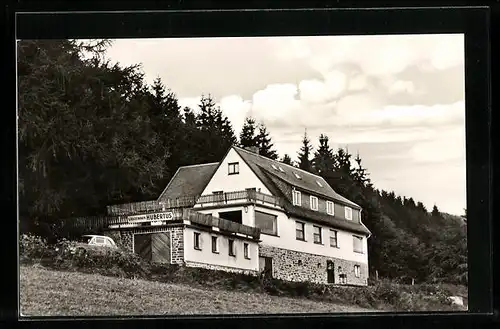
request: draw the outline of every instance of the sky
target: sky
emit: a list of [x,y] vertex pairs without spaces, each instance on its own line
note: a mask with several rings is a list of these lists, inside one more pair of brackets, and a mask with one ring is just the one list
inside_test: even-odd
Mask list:
[[441,211],[461,215],[466,207],[464,38],[462,34],[427,35],[330,36],[294,37],[150,39],[115,39],[107,54],[109,59],[122,65],[141,64],[148,84],[159,76],[168,88],[178,96],[181,105],[195,109],[202,94],[211,94],[225,114],[231,121],[238,136],[246,116],[250,116],[265,124],[280,156],[286,153],[296,160],[305,129],[315,149],[320,134],[328,135],[332,148],[347,147],[352,154],[358,153],[376,188],[395,191],[399,195],[410,197],[422,202],[430,210],[435,203]]

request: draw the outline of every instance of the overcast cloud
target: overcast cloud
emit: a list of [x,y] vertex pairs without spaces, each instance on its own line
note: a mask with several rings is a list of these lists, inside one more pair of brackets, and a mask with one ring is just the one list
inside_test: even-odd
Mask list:
[[125,65],[141,63],[148,83],[159,77],[178,96],[182,105],[196,108],[201,94],[212,94],[239,133],[245,117],[250,115],[266,124],[280,155],[288,153],[294,160],[306,127],[315,147],[320,133],[329,135],[333,147],[346,146],[354,153],[359,151],[376,187],[393,190],[398,194],[410,196],[430,208],[436,203],[442,211],[461,214],[466,205],[465,174],[464,35],[423,35],[395,36],[339,36],[268,38],[233,38],[116,40],[108,52],[108,57]]

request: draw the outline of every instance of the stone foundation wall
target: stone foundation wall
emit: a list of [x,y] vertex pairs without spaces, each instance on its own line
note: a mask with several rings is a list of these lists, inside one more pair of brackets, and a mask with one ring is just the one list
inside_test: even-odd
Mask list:
[[112,230],[105,232],[105,235],[112,238],[120,248],[128,251],[133,252],[133,236],[134,234],[170,232],[172,256],[172,264],[184,264],[184,251],[183,226],[176,226],[174,227],[164,227],[123,229],[119,230]]
[[240,273],[248,275],[256,276],[260,273],[258,271],[246,270],[242,270],[242,269],[224,266],[217,265],[213,265],[202,263],[188,261],[184,264],[188,267],[194,267],[203,268],[211,270],[220,270],[228,272],[236,273]]
[[[368,273],[368,268],[367,264],[360,263],[336,258],[317,255],[293,251],[264,245],[259,245],[259,255],[272,258],[273,277],[279,279],[290,281],[306,281],[318,283],[327,283],[327,260],[334,262],[335,284],[339,283],[339,265],[342,269],[342,273],[346,274],[347,279],[345,284],[352,285],[367,285]],[[356,278],[354,268],[355,264],[360,266],[360,276]]]

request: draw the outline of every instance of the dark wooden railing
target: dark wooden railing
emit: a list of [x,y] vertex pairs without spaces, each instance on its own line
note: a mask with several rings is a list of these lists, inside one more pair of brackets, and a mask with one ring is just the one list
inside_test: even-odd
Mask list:
[[[173,218],[170,220],[176,220],[180,219],[189,220],[192,224],[212,227],[216,227],[223,231],[234,233],[238,233],[250,236],[256,239],[260,238],[260,229],[253,227],[233,222],[207,214],[203,214],[186,208],[182,209],[176,208],[168,209],[164,211],[173,213]],[[91,232],[99,232],[115,225],[127,225],[134,224],[139,226],[146,225],[150,225],[151,220],[138,220],[130,219],[129,216],[95,216],[91,217],[84,217],[65,219],[62,224],[67,228]],[[138,215],[142,214],[134,214]]]
[[228,192],[220,194],[216,194],[197,196],[188,196],[180,198],[161,200],[163,201],[154,200],[114,205],[107,206],[107,211],[108,215],[116,216],[123,215],[131,215],[162,211],[163,209],[186,208],[191,208],[197,204],[205,207],[207,204],[220,205],[228,204],[237,201],[244,201],[267,204],[277,206],[283,206],[283,199],[281,198],[255,191],[256,190],[244,190],[242,191]]
[[260,229],[255,227],[248,226],[206,214],[199,213],[188,209],[184,209],[185,215],[184,219],[189,219],[192,223],[204,226],[214,227],[218,227],[221,231],[225,231],[234,233],[238,233],[250,236],[256,239],[260,238]]
[[190,196],[186,197],[172,199],[168,199],[163,201],[153,200],[147,201],[113,205],[107,206],[107,213],[110,215],[132,215],[145,213],[152,212],[162,211],[164,209],[185,208],[189,208],[194,206],[196,202],[197,196]]
[[270,195],[252,190],[245,190],[243,191],[228,192],[219,194],[204,195],[198,198],[196,204],[200,205],[211,204],[217,205],[230,203],[234,201],[245,200],[249,202],[258,203],[264,203],[276,206],[283,206],[284,200],[281,198]]

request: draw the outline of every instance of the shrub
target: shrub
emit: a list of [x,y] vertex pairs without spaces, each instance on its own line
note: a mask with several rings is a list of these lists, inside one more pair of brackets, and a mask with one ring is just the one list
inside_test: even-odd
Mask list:
[[46,240],[38,236],[30,234],[21,234],[19,242],[19,251],[21,260],[25,261],[26,260],[33,260],[37,259],[39,260],[45,257],[53,255],[53,251],[49,248]]

